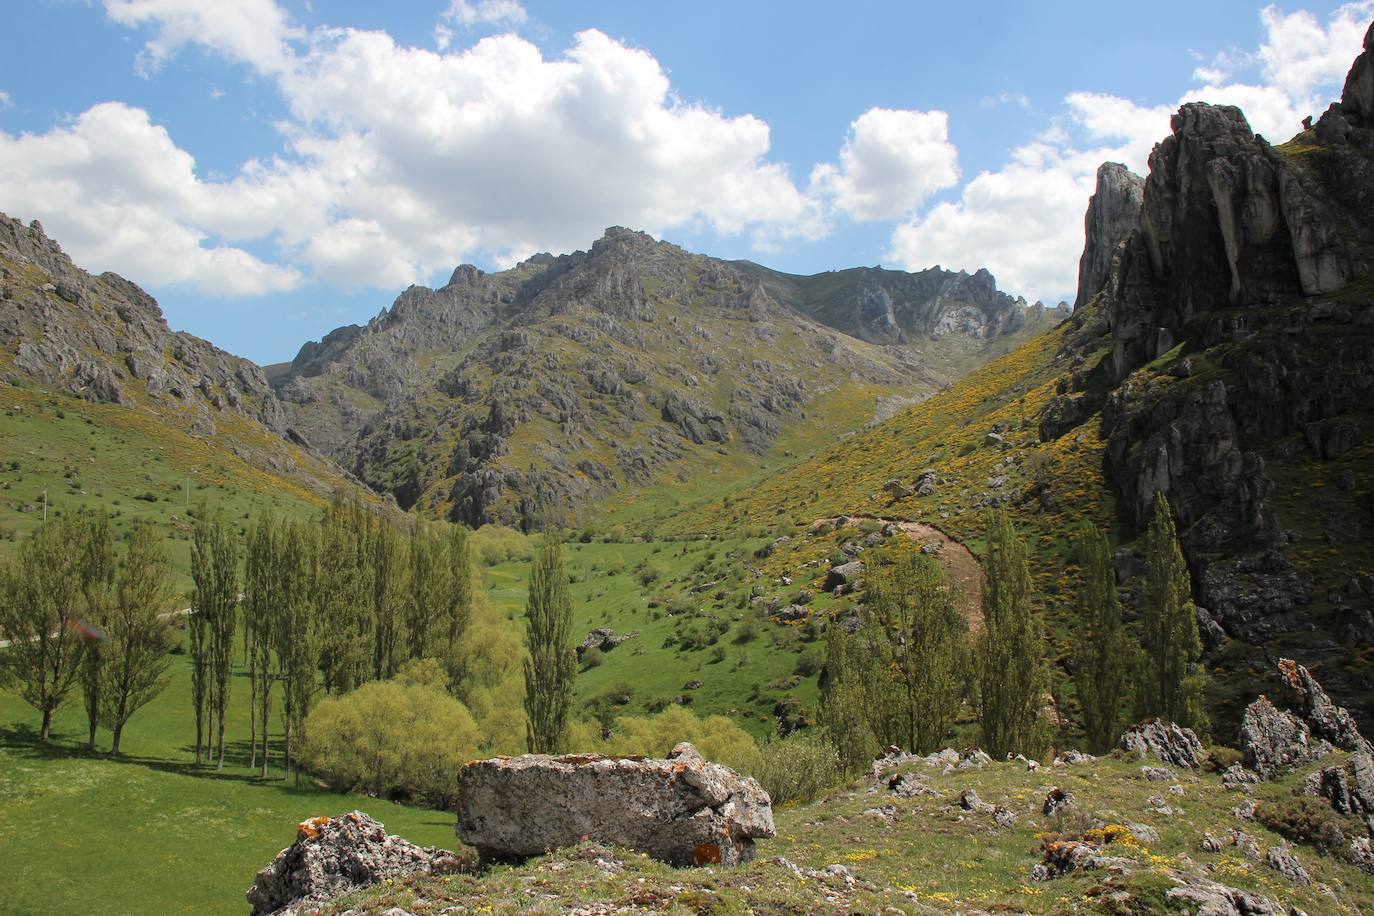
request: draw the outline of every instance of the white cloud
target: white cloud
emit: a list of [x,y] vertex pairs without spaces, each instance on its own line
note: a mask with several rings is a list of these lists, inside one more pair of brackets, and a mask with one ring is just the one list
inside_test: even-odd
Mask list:
[[273,0],[234,0],[227,2],[212,0],[103,0],[107,15],[115,22],[125,26],[154,26],[157,33],[145,46],[139,57],[139,70],[145,75],[153,74],[185,44],[198,44],[232,59],[244,61],[261,73],[269,75],[280,73],[289,68],[293,56],[288,42],[304,36],[301,30],[290,25],[286,12]]
[[[938,263],[950,268],[989,267],[1002,288],[1045,300],[1068,298],[1076,285],[1077,260],[1083,245],[1082,219],[1100,162],[1117,160],[1144,175],[1151,147],[1170,133],[1169,117],[1185,101],[1238,105],[1256,131],[1279,143],[1298,131],[1302,117],[1319,113],[1340,91],[1344,77],[1359,49],[1374,3],[1365,0],[1339,7],[1323,25],[1307,11],[1285,14],[1269,6],[1260,13],[1266,37],[1256,52],[1227,51],[1193,73],[1201,84],[1171,105],[1143,105],[1101,93],[1075,92],[1066,97],[1060,115],[1038,138],[1011,151],[1008,162],[999,170],[982,172],[965,185],[957,201],[942,203],[895,228],[888,257],[911,269]],[[1240,82],[1236,75],[1257,68],[1256,80]]]
[[0,90],[0,110],[4,110],[12,107],[12,102],[10,94],[4,90]]
[[814,167],[809,180],[812,193],[831,200],[836,208],[859,221],[900,218],[920,206],[932,194],[958,183],[957,150],[948,138],[948,117],[944,111],[928,112],[872,108],[855,120],[840,152],[838,165],[824,164]]
[[12,137],[0,132],[0,178],[4,209],[13,216],[41,216],[47,230],[91,270],[115,269],[144,284],[187,284],[205,293],[231,296],[287,290],[298,286],[302,278],[296,270],[266,263],[241,248],[207,242],[205,229],[180,215],[205,208],[212,189],[195,180],[193,159],[174,145],[164,129],[151,124],[145,112],[117,103],[105,103],[89,109],[72,123],[44,134]]
[[467,27],[483,24],[506,24],[517,25],[527,21],[526,9],[516,0],[479,0],[475,3],[468,0],[453,0],[441,17]]

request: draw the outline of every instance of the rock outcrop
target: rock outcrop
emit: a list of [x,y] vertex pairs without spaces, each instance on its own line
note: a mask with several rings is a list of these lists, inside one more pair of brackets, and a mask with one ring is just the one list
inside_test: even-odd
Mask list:
[[384,826],[358,810],[336,817],[317,817],[299,824],[296,842],[281,851],[270,865],[260,870],[246,896],[254,916],[303,912],[338,895],[388,879],[457,870],[460,861],[447,850],[421,847],[386,832]]
[[1354,784],[1360,797],[1366,789],[1372,793],[1368,797],[1374,800],[1373,771],[1354,761],[1370,759],[1371,746],[1360,732],[1352,715],[1344,708],[1333,703],[1321,686],[1305,667],[1290,659],[1280,659],[1278,664],[1279,688],[1275,695],[1282,707],[1263,695],[1245,709],[1240,731],[1240,744],[1246,766],[1268,780],[1297,767],[1327,756],[1336,748],[1352,752],[1353,782],[1342,784],[1342,778],[1334,772],[1319,783],[1329,797],[1342,799],[1336,807],[1346,813],[1361,810],[1362,802],[1350,803],[1349,785]]
[[1127,729],[1119,738],[1119,747],[1143,760],[1152,756],[1169,765],[1189,769],[1198,769],[1206,759],[1207,755],[1197,736],[1191,729],[1158,719],[1154,719]]
[[587,840],[633,848],[672,865],[738,864],[754,857],[754,840],[775,835],[769,797],[752,778],[742,777],[723,766],[705,761],[691,744],[682,743],[665,759],[607,757],[595,755],[529,755],[472,762],[461,771],[456,831],[462,842],[477,848],[484,858],[498,860],[529,857]]
[[1085,217],[1085,246],[1080,260],[1078,287],[1074,308],[1081,308],[1107,284],[1111,264],[1119,249],[1139,226],[1143,199],[1144,180],[1119,163],[1107,162],[1098,167],[1096,186]]

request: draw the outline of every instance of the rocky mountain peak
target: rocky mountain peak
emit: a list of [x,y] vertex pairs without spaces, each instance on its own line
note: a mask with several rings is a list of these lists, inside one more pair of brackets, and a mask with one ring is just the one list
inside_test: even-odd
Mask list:
[[450,287],[460,285],[468,285],[476,283],[486,273],[472,264],[464,263],[455,268],[448,282],[445,286]]
[[1119,163],[1107,162],[1098,167],[1096,186],[1085,217],[1085,246],[1080,260],[1078,288],[1074,308],[1082,307],[1105,286],[1111,261],[1117,250],[1139,225],[1145,180]]
[[1363,52],[1357,58],[1348,74],[1344,85],[1341,104],[1349,115],[1354,115],[1359,121],[1359,126],[1374,127],[1374,23],[1371,23],[1363,42]]

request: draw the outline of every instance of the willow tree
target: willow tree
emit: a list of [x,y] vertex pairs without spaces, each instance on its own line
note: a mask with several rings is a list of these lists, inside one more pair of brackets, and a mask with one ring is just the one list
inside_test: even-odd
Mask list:
[[1026,547],[1005,513],[997,509],[988,516],[985,559],[984,626],[977,641],[976,664],[979,693],[979,716],[987,752],[997,758],[1014,751],[1032,756],[1042,751],[1046,736],[1038,718],[1048,683],[1042,618],[1032,600]]
[[526,610],[527,629],[526,642],[528,657],[525,662],[527,745],[530,753],[552,753],[561,749],[569,713],[577,667],[576,653],[572,643],[572,607],[568,577],[560,541],[552,531],[547,531],[532,564]]

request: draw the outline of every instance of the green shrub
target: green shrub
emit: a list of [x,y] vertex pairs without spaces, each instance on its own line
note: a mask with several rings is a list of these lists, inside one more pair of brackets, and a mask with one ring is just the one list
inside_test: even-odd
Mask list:
[[775,805],[797,804],[812,800],[823,792],[840,784],[843,778],[839,757],[830,740],[820,731],[803,731],[766,743],[760,750],[760,764],[754,774]]
[[1223,772],[1233,765],[1242,762],[1243,758],[1242,752],[1234,748],[1217,745],[1210,749],[1207,765],[1210,769],[1218,773]]
[[799,654],[794,672],[801,677],[809,677],[819,672],[824,664],[824,652],[812,647]]
[[582,655],[581,660],[584,670],[587,670],[598,667],[604,662],[604,656],[602,650],[595,645],[586,649]]
[[306,718],[301,756],[304,766],[338,792],[367,791],[375,795],[419,797],[435,808],[448,808],[456,794],[458,769],[477,755],[480,734],[465,705],[434,686],[422,664],[405,668],[396,680],[371,682],[345,695],[322,699]]
[[1310,845],[1327,854],[1343,851],[1351,834],[1363,834],[1363,830],[1357,823],[1338,814],[1325,800],[1307,796],[1299,796],[1264,802],[1256,806],[1256,821],[1293,841]]
[[636,577],[642,586],[646,587],[660,579],[668,573],[668,566],[661,561],[650,559],[641,563],[636,572]]

